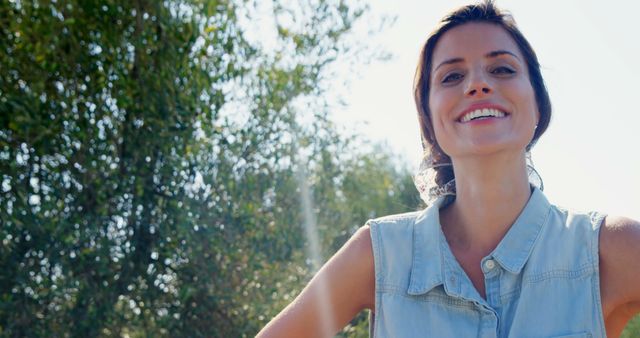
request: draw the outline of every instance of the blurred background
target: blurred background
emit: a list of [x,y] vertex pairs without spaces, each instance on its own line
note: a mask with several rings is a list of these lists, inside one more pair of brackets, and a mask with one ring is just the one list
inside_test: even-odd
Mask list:
[[[422,152],[410,88],[419,50],[429,32],[447,11],[466,2],[455,1],[227,0],[141,0],[33,1],[9,0],[0,3],[0,337],[136,337],[159,336],[198,337],[251,337],[297,295],[316,270],[369,218],[424,208],[411,179]],[[640,10],[639,4],[618,1],[606,6],[594,1],[520,2],[503,0],[498,5],[510,10],[537,52],[552,99],[555,114],[549,129],[532,153],[550,201],[572,209],[604,211],[640,219],[640,158],[636,149],[640,110],[637,105],[640,47],[634,38],[640,25],[632,15]],[[366,338],[368,326],[364,311],[337,336]],[[638,317],[628,325],[624,337],[640,336]]]

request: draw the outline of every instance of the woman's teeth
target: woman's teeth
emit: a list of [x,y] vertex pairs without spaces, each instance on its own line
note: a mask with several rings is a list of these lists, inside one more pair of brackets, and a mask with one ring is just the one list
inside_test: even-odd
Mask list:
[[460,122],[467,122],[478,118],[495,117],[500,118],[505,116],[506,114],[505,113],[495,109],[487,108],[489,109],[478,109],[468,113],[463,116],[460,120]]

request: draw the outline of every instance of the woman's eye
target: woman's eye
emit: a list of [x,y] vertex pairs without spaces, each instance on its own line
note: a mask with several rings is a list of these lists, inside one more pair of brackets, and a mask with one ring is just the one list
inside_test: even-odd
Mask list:
[[458,73],[452,73],[447,75],[442,79],[442,83],[447,83],[456,81],[462,78],[462,74]]
[[507,75],[514,74],[515,72],[514,70],[508,67],[507,67],[501,66],[503,67],[497,67],[492,70],[493,75],[494,74],[503,75]]

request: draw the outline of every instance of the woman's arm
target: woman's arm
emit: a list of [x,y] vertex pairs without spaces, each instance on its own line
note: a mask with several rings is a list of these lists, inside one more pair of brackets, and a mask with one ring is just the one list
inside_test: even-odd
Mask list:
[[291,303],[264,327],[256,337],[260,338],[275,337],[281,338],[292,337],[331,337],[340,330],[357,314],[365,308],[374,309],[375,299],[375,276],[373,255],[369,228],[366,224],[358,230],[347,242],[318,272],[292,303]]
[[619,217],[607,217],[604,222],[600,234],[600,263],[601,293],[603,305],[603,310],[608,333],[612,333],[613,337],[619,335],[629,319],[640,312],[640,223],[631,219]]

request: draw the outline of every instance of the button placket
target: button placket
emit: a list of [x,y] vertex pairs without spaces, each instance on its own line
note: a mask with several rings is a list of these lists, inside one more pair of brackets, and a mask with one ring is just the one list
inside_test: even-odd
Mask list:
[[492,308],[496,309],[501,307],[500,296],[500,279],[498,275],[495,275],[486,279],[485,280],[485,285],[486,299]]
[[488,259],[484,261],[483,266],[485,281],[485,288],[486,300],[492,308],[496,309],[501,307],[500,298],[500,271],[501,271],[494,259]]

